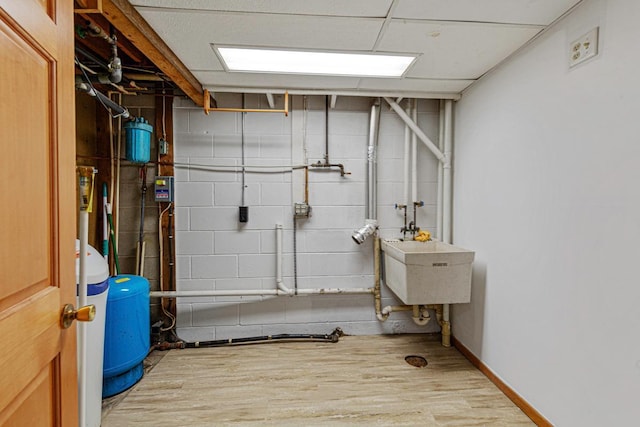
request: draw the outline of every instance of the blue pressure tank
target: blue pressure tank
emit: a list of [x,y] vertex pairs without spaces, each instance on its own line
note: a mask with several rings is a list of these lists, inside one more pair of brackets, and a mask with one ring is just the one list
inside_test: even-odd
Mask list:
[[103,371],[103,379],[102,398],[109,397],[119,393],[131,387],[142,378],[144,370],[143,362],[150,348],[149,281],[143,277],[131,275],[119,275],[109,279],[109,292],[107,300]]
[[140,117],[132,121],[128,122],[124,125],[126,142],[125,153],[126,159],[135,163],[147,163],[150,159],[150,145],[151,135],[153,131],[153,128],[144,118]]

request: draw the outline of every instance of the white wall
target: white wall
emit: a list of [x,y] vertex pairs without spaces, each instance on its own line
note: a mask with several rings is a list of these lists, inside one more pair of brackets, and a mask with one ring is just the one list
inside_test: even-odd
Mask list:
[[[209,172],[183,168],[176,171],[177,285],[178,290],[223,289],[275,289],[275,223],[284,225],[284,283],[293,289],[293,203],[303,201],[303,173],[246,174],[246,203],[249,207],[249,223],[238,223],[242,175],[228,172]],[[309,202],[312,207],[312,218],[298,221],[297,258],[298,284],[299,288],[341,287],[373,287],[372,240],[358,247],[352,240],[351,233],[364,224],[366,153],[370,106],[373,99],[339,97],[336,108],[329,111],[329,154],[331,163],[343,163],[350,174],[344,178],[334,171],[310,171]],[[354,296],[182,298],[178,300],[178,334],[186,340],[204,340],[279,333],[328,333],[338,325],[348,334],[367,334],[439,331],[435,320],[425,327],[415,326],[406,312],[395,314],[384,324],[376,321],[371,294]],[[308,97],[308,112],[304,114],[302,97],[292,97],[292,114],[249,113],[245,120],[246,164],[290,165],[304,163],[303,154],[311,164],[323,159],[325,126],[324,97]],[[212,113],[208,116],[187,100],[177,100],[174,111],[176,161],[194,164],[241,164],[241,116],[237,113]],[[379,218],[383,237],[399,237],[403,217],[393,206],[401,201],[404,124],[383,104],[379,143]],[[418,226],[435,229],[436,173],[437,163],[420,142],[419,196],[428,205],[419,210]],[[422,101],[419,106],[419,124],[431,138],[438,138],[438,103]],[[217,100],[224,107],[241,107],[241,95],[223,93]],[[247,95],[247,107],[268,108],[264,95]],[[383,294],[383,305],[399,304],[386,289]]]
[[[633,0],[587,1],[532,45],[465,92],[455,111],[455,153],[454,242],[476,251],[471,305],[453,306],[453,334],[552,423],[559,426],[637,426],[640,419],[640,283],[638,265],[640,234],[640,99],[638,42],[640,38],[640,2]],[[601,54],[593,60],[569,71],[567,61],[568,43],[595,26],[601,26]]]

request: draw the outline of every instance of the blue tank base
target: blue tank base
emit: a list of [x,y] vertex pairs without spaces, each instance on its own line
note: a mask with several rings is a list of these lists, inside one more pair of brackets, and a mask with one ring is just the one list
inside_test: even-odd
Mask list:
[[128,389],[137,383],[142,378],[144,371],[143,361],[129,370],[116,376],[103,378],[102,398],[110,397],[120,393]]

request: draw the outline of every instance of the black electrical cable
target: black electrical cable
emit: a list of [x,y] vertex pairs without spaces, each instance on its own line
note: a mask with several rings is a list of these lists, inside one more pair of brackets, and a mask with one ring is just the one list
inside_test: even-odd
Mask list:
[[141,166],[139,171],[141,182],[141,200],[140,209],[141,209],[140,213],[139,236],[139,241],[140,247],[141,249],[144,237],[144,228],[145,206],[146,193],[147,191],[146,176],[147,174],[146,165]]
[[293,220],[293,262],[294,284],[294,294],[297,295],[298,293],[298,285],[297,262],[297,219],[294,211]]
[[330,334],[321,335],[317,334],[282,334],[240,338],[236,338],[208,341],[184,342],[181,348],[190,348],[217,347],[233,345],[269,343],[277,341],[300,342],[328,342],[335,343],[339,341],[339,337],[343,335],[343,331],[338,327]]
[[325,102],[325,150],[324,163],[325,165],[329,165],[329,111],[329,95],[326,95]]

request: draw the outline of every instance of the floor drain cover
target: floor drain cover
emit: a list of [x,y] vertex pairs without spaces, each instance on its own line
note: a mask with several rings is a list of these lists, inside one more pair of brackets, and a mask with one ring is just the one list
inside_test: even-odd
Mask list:
[[426,367],[428,363],[426,359],[424,357],[420,356],[412,355],[410,355],[405,357],[405,361],[409,364],[415,367],[422,368],[422,367]]

